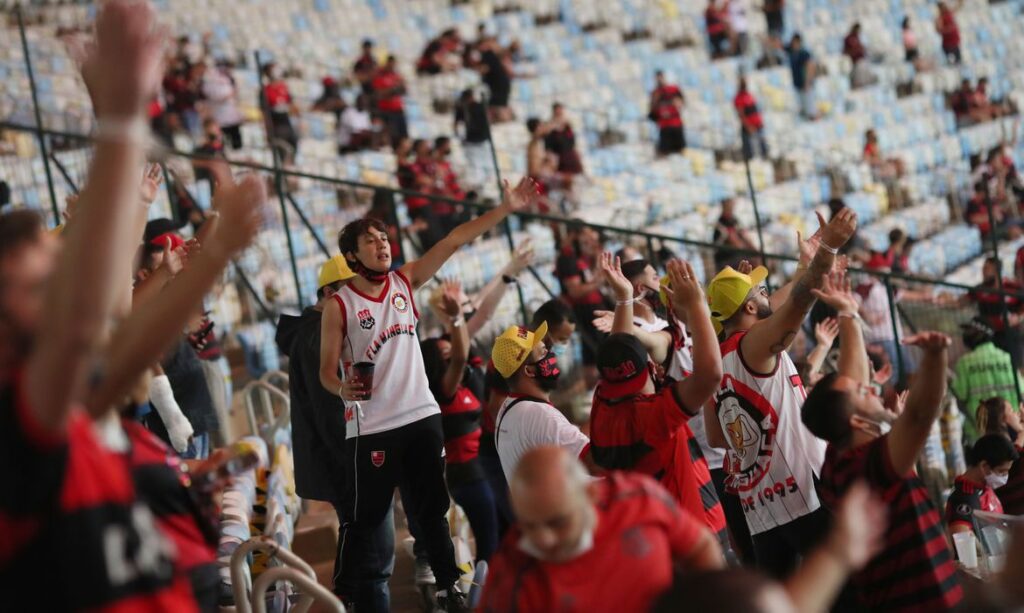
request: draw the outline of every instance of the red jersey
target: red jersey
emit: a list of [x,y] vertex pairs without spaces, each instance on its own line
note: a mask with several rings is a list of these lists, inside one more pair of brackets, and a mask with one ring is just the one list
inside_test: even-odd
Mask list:
[[659,128],[666,128],[681,127],[683,123],[682,115],[676,106],[673,101],[676,96],[680,96],[681,92],[677,86],[673,85],[665,85],[656,89],[652,97],[657,101],[653,109],[653,117]]
[[275,81],[267,84],[264,88],[264,95],[268,106],[272,113],[288,113],[292,99],[287,84],[282,81]]
[[573,559],[558,563],[539,560],[522,551],[518,545],[522,535],[516,525],[512,527],[491,562],[491,568],[479,610],[486,612],[541,611],[549,612],[644,611],[672,582],[673,562],[686,558],[702,538],[702,524],[690,514],[680,509],[668,494],[649,477],[634,474],[613,473],[595,483],[597,519],[592,548]]
[[[196,605],[186,578],[174,575],[174,547],[159,530],[148,507],[138,501],[126,459],[102,446],[86,413],[76,410],[69,415],[65,433],[48,432],[37,422],[22,392],[19,375],[13,385],[0,389],[0,464],[8,467],[5,487],[0,490],[0,589],[4,594],[3,609],[13,611],[56,611],[85,610],[110,613],[150,611],[196,611]],[[44,577],[49,589],[33,589]]]
[[378,110],[386,112],[399,112],[403,110],[403,103],[401,94],[387,92],[400,87],[404,84],[402,78],[397,72],[384,70],[383,69],[378,71],[371,81],[371,86],[373,90],[378,97],[377,102],[377,106]]
[[446,461],[448,465],[463,463],[474,460],[478,457],[481,437],[481,420],[482,410],[480,401],[469,389],[460,385],[454,396],[447,402],[441,403],[442,422],[445,440]]
[[591,452],[595,462],[605,469],[639,472],[657,478],[683,509],[697,517],[701,517],[714,534],[725,537],[725,517],[711,478],[707,463],[688,423],[691,416],[676,397],[674,386],[669,385],[656,394],[634,396],[614,403],[603,399],[600,384],[595,393],[590,419]]
[[896,472],[889,456],[887,435],[851,449],[841,450],[829,445],[819,485],[820,496],[827,507],[834,509],[852,482],[862,479],[887,503],[889,524],[885,534],[885,546],[861,571],[853,575],[851,583],[863,608],[890,611],[946,611],[955,609],[963,598],[963,593],[950,552],[939,514],[930,499],[926,488],[914,471],[901,475]]
[[763,120],[759,111],[756,101],[749,91],[739,91],[734,98],[734,106],[744,126],[754,130],[760,130],[763,126]]
[[957,48],[960,43],[960,36],[954,13],[951,11],[946,11],[940,14],[939,21],[939,32],[941,36],[943,50],[951,50]]

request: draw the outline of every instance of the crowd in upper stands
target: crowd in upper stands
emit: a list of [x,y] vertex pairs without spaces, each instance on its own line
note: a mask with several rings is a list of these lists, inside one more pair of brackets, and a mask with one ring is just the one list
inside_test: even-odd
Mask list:
[[[752,237],[727,199],[713,230],[714,269],[702,285],[697,266],[664,249],[617,245],[579,219],[556,224],[559,295],[492,339],[481,332],[535,257],[530,243],[517,244],[508,265],[471,296],[457,279],[435,278],[449,259],[517,214],[586,206],[574,191],[586,168],[564,105],[555,103],[547,120],[530,117],[526,177],[502,184],[500,201],[482,212],[450,161],[452,137],[410,140],[403,104],[406,85],[393,55],[379,66],[369,39],[351,71],[362,92],[350,106],[331,76],[312,108],[337,116],[339,154],[391,146],[420,255],[398,259],[395,219],[369,213],[337,229],[337,255],[321,264],[314,306],[279,320],[276,342],[288,358],[297,494],[334,505],[341,525],[332,588],[355,611],[388,611],[395,545],[392,509],[397,488],[416,544],[417,581],[435,584],[434,605],[444,611],[469,611],[447,519],[453,499],[469,519],[477,568],[489,566],[481,610],[676,610],[683,607],[770,611],[1012,609],[1024,603],[1023,543],[996,554],[977,513],[1019,513],[1024,485],[1021,392],[1024,247],[1010,279],[998,258],[985,260],[982,283],[960,298],[933,296],[885,273],[905,273],[912,242],[893,229],[886,250],[872,250],[858,235],[858,214],[837,197],[810,236],[798,236],[799,261],[784,285],[773,288]],[[227,451],[218,428],[232,395],[216,385],[224,358],[202,302],[231,260],[253,242],[262,224],[271,183],[261,174],[234,175],[224,151],[242,147],[242,115],[230,71],[181,38],[170,50],[148,3],[111,0],[98,12],[94,42],[77,51],[96,117],[95,154],[82,192],[68,202],[63,225],[50,232],[32,210],[0,214],[0,451],[15,483],[0,495],[0,574],[13,610],[216,610],[220,594],[209,515],[216,515],[216,495],[193,484],[222,480]],[[452,108],[454,130],[472,155],[487,156],[492,124],[514,119],[508,104],[516,52],[482,30],[471,44],[449,29],[426,45],[416,73],[431,76],[465,66],[481,71],[490,96],[466,89]],[[194,209],[192,238],[171,220],[146,220],[163,176],[147,159],[147,142],[183,132],[198,142],[194,171],[216,185],[211,212]],[[976,161],[965,219],[986,236],[1019,237],[1020,179],[1004,146]],[[273,145],[290,164],[298,151],[297,108],[279,65],[262,65],[260,105]],[[960,328],[967,353],[951,364],[953,338],[939,331],[904,332],[895,303],[910,297],[978,309]],[[661,157],[685,151],[684,91],[659,73],[648,103]],[[961,422],[967,451],[944,498],[918,464],[940,422]],[[713,57],[746,53],[748,9],[742,0],[709,0],[705,17]],[[758,102],[742,77],[734,101],[745,158],[769,157]],[[815,60],[796,34],[784,50],[804,118],[816,120]],[[950,95],[959,120],[982,121],[1014,111],[1008,103],[989,100],[983,79]],[[572,338],[578,338],[587,418],[576,424],[560,409],[559,394],[581,396],[566,376]],[[961,62],[955,7],[939,4],[936,24],[948,62]],[[862,155],[880,181],[905,174],[900,160],[887,158],[869,130]],[[1005,571],[991,568],[986,591],[968,595],[965,575],[977,573],[976,553],[1006,556]],[[871,58],[854,23],[842,45],[860,84]],[[781,38],[784,2],[763,4],[771,38]],[[40,575],[61,589],[24,590]],[[918,60],[916,41],[904,36],[908,62]],[[434,335],[420,317],[440,322]]]

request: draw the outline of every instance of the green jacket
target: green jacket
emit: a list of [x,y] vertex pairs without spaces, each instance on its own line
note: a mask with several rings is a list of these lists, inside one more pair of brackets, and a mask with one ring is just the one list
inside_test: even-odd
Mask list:
[[977,408],[982,401],[993,396],[1000,396],[1010,402],[1011,406],[1017,407],[1019,402],[1015,387],[1024,399],[1024,389],[1021,385],[1020,377],[1015,381],[1011,359],[1008,353],[996,347],[991,341],[981,345],[961,357],[955,367],[955,377],[952,384],[952,389],[966,415],[972,418],[965,423],[965,435],[969,435],[972,440],[977,436],[974,420]]

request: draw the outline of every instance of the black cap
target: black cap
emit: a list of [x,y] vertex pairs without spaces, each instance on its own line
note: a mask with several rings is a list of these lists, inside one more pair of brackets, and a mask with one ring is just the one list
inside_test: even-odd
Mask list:
[[646,350],[637,338],[629,334],[617,333],[609,336],[599,347],[597,365],[601,377],[600,390],[603,397],[617,398],[635,395],[642,389],[647,380],[648,368],[648,355]]
[[631,281],[643,273],[649,262],[643,258],[628,261],[621,264],[621,269],[624,276]]
[[993,338],[995,333],[991,326],[983,319],[979,317],[976,317],[960,325],[961,329],[966,333],[971,333],[975,335],[989,339]]
[[148,243],[157,237],[170,232],[177,232],[180,226],[169,219],[165,218],[159,218],[148,221],[145,227],[143,241],[144,243]]

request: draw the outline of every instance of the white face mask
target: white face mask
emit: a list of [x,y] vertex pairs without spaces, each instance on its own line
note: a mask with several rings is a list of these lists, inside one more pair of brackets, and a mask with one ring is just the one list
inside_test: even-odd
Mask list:
[[561,358],[563,356],[567,353],[569,347],[569,343],[555,343],[551,345],[551,351],[557,358]]
[[590,518],[583,530],[579,540],[575,547],[564,556],[557,560],[551,559],[548,555],[541,551],[523,534],[517,544],[520,550],[534,558],[545,561],[561,562],[577,558],[593,548],[594,542],[594,533],[597,523],[595,518]]
[[999,475],[995,473],[991,473],[985,476],[986,485],[993,489],[997,489],[1007,484],[1009,476],[1008,474]]

